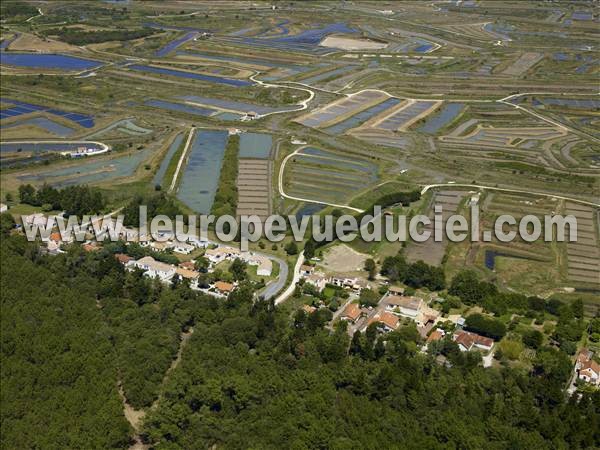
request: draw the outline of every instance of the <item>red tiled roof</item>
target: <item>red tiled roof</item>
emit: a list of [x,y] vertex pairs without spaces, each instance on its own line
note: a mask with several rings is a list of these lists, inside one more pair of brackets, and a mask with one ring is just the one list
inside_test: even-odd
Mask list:
[[353,303],[351,303],[347,305],[342,314],[342,317],[346,317],[354,321],[358,319],[362,313],[362,311],[357,304]]
[[184,261],[179,264],[179,267],[189,270],[195,270],[195,264],[191,261]]
[[438,329],[434,329],[431,333],[427,338],[426,342],[429,343],[429,342],[433,342],[441,340],[444,336],[445,335],[442,330]]
[[214,285],[217,290],[224,292],[230,292],[234,289],[234,285],[230,283],[222,281],[217,281]]
[[133,258],[128,255],[122,253],[118,253],[114,255],[118,262],[125,264],[130,261],[134,260],[134,258]]
[[399,323],[399,318],[393,314],[387,312],[383,312],[374,316],[369,320],[369,324],[374,322],[378,322],[382,323],[389,328],[394,330],[398,327]]

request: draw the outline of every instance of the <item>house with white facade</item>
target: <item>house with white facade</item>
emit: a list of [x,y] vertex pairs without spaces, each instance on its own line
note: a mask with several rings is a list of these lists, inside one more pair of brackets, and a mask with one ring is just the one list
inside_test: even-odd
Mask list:
[[305,283],[309,284],[313,286],[320,292],[325,288],[328,282],[328,278],[322,273],[316,272],[305,277]]
[[184,242],[176,240],[172,242],[172,248],[174,252],[182,254],[190,254],[195,248],[195,246],[191,244]]
[[144,271],[146,275],[153,278],[158,277],[162,281],[166,282],[171,280],[174,275],[175,275],[176,271],[175,267],[168,264],[157,261],[153,258],[149,256],[146,256],[136,261],[134,265]]
[[423,304],[423,300],[417,297],[391,295],[387,295],[383,300],[386,310],[414,320],[416,319]]
[[600,364],[592,359],[594,353],[584,348],[580,352],[577,358],[575,368],[578,379],[596,386],[600,386]]
[[213,249],[207,249],[204,255],[212,264],[217,264],[228,259],[240,257],[241,252],[239,249],[232,247],[224,246],[220,246]]
[[461,351],[470,351],[476,349],[480,350],[487,351],[491,350],[494,344],[494,340],[490,338],[485,337],[475,333],[461,330],[458,331],[453,334],[453,340],[457,343]]

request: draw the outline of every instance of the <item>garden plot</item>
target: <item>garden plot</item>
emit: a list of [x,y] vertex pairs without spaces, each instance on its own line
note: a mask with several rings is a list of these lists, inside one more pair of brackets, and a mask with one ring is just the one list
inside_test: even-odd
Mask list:
[[570,202],[566,202],[565,213],[575,216],[577,220],[577,242],[571,242],[567,243],[568,276],[569,280],[580,283],[593,285],[597,288],[600,288],[600,248],[598,238],[598,226],[596,222],[598,211],[590,207]]
[[299,153],[295,155],[286,163],[284,177],[285,181],[285,191],[292,196],[333,203],[343,203],[348,201],[350,197],[364,189],[369,185],[377,181],[377,167],[367,160],[356,157],[349,157],[332,152],[309,147],[304,149]]
[[303,125],[314,128],[326,128],[344,120],[360,112],[384,101],[390,97],[386,94],[379,91],[366,90],[348,96],[317,109],[294,120]]
[[369,124],[364,125],[389,131],[405,131],[413,124],[419,120],[425,118],[442,104],[442,101],[430,101],[411,100],[400,105],[391,113],[387,112],[381,115]]
[[[420,260],[430,265],[438,266],[442,263],[448,243],[445,234],[442,242],[435,242],[433,236],[434,227],[433,223],[423,228],[431,233],[431,238],[425,242],[420,243],[411,241],[408,245],[406,253],[408,261],[415,262]],[[428,216],[433,222],[434,212],[434,205],[442,205],[442,214],[444,227],[449,216],[457,213],[461,202],[467,193],[463,191],[440,191],[435,193],[429,212]]]
[[237,215],[257,215],[264,220],[270,215],[270,184],[271,162],[267,160],[240,158],[238,161],[238,173],[237,184],[238,192]]
[[515,61],[507,68],[501,73],[505,75],[516,76],[520,76],[526,72],[543,59],[544,55],[539,53],[533,52],[525,52]]

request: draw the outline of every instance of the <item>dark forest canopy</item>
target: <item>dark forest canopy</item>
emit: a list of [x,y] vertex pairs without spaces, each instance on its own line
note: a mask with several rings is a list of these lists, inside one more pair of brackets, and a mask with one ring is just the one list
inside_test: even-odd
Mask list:
[[[142,435],[157,448],[205,448],[215,445],[225,448],[591,448],[600,445],[600,393],[584,394],[580,400],[566,398],[564,391],[572,367],[566,353],[546,346],[538,349],[531,373],[510,368],[486,369],[478,365],[479,355],[462,353],[452,346],[442,350],[452,365],[451,369],[436,363],[433,355],[418,352],[420,338],[414,327],[402,327],[399,331],[380,336],[371,328],[351,341],[343,327],[329,332],[318,314],[295,313],[293,317],[266,301],[253,301],[252,291],[244,286],[224,301],[198,294],[182,282],[174,287],[162,285],[136,272],[125,272],[108,249],[87,253],[75,244],[63,256],[41,256],[37,248],[17,235],[2,238],[2,447],[7,448],[127,448],[130,430],[124,418],[116,385],[121,380],[125,394],[134,406],[149,411]],[[179,334],[191,328],[195,330],[183,353],[181,364],[163,381],[164,375],[177,352]],[[147,408],[161,395],[157,409]]]

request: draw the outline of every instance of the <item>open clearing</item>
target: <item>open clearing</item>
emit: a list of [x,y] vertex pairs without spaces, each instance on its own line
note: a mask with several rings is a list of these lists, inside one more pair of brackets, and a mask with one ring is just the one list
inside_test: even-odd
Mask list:
[[323,254],[323,261],[318,265],[324,268],[327,272],[338,273],[347,273],[351,272],[362,271],[364,267],[364,263],[369,256],[358,252],[345,244],[341,244],[328,248]]

